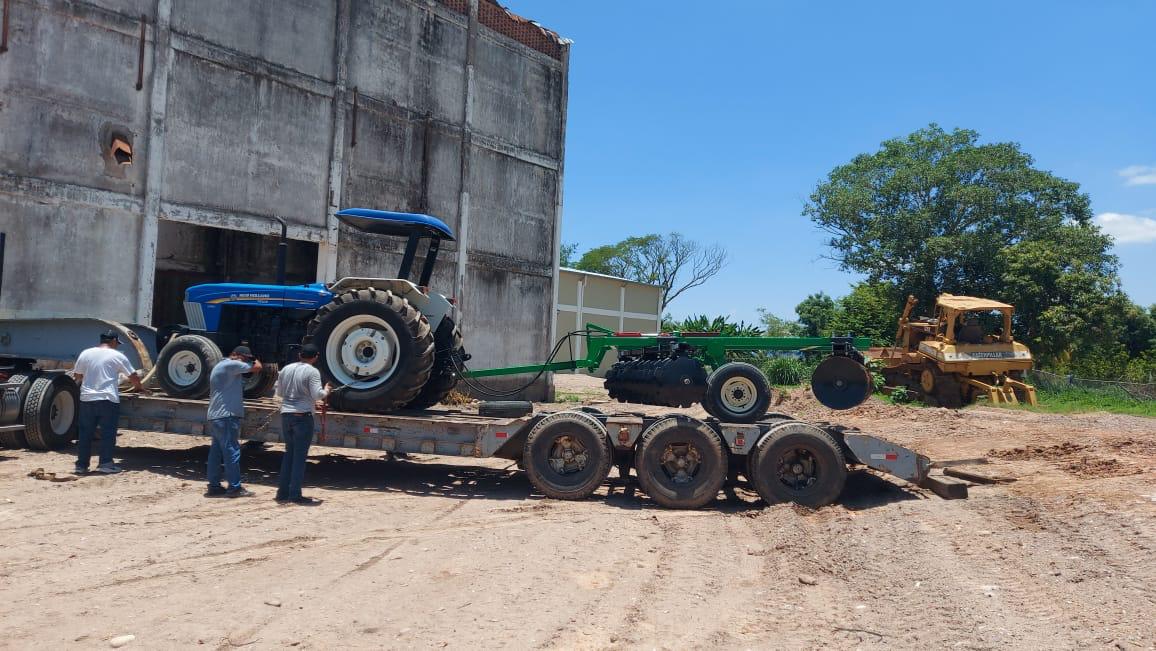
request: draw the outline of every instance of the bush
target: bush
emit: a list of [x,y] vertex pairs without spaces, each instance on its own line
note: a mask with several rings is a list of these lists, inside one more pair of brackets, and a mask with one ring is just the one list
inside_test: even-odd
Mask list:
[[807,366],[804,362],[798,359],[789,357],[777,357],[769,360],[762,365],[762,370],[772,384],[787,386],[801,385],[805,379],[810,378]]
[[888,400],[894,404],[908,404],[913,402],[917,399],[916,395],[905,387],[893,387],[888,396]]

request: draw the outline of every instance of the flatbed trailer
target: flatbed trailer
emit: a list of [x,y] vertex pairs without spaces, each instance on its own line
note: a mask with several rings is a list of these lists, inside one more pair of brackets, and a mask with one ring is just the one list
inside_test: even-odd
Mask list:
[[[742,474],[766,502],[792,501],[815,508],[836,501],[843,490],[849,466],[864,466],[914,484],[924,484],[931,466],[930,459],[911,450],[858,430],[828,424],[799,421],[785,414],[772,414],[757,423],[735,424],[681,414],[605,413],[593,407],[532,411],[526,402],[521,415],[493,416],[452,409],[383,415],[337,412],[317,413],[315,446],[481,458],[492,457],[516,461],[539,492],[556,499],[582,499],[590,496],[605,480],[614,465],[625,478],[633,467],[645,492],[660,505],[673,508],[696,508],[713,501],[727,479]],[[124,396],[121,420],[123,429],[206,436],[205,401],[152,396]],[[270,399],[247,401],[241,438],[274,443],[282,441],[277,403]]]

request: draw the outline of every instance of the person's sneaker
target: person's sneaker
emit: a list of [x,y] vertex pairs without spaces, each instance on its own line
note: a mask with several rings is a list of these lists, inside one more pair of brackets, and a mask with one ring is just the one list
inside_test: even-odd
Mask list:
[[288,500],[292,503],[298,505],[314,506],[320,504],[322,500],[310,497],[302,496]]
[[74,467],[73,474],[76,475],[84,475],[88,474],[89,470],[90,469],[77,466],[78,467]]
[[225,487],[218,485],[214,486],[210,486],[205,493],[205,497],[216,497],[224,495],[228,492]]
[[223,494],[228,498],[251,497],[256,494],[242,487],[238,487],[236,488],[229,489]]
[[274,501],[280,504],[284,504],[290,502],[289,498],[281,494],[277,494],[274,499]]
[[99,465],[96,469],[97,472],[107,474],[114,474],[122,472],[122,469],[116,464],[109,463]]

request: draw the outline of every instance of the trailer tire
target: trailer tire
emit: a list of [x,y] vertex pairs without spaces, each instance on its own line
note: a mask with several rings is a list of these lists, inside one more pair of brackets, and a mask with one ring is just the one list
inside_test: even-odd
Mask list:
[[54,450],[64,447],[77,438],[79,405],[79,391],[74,381],[64,374],[41,375],[34,379],[26,397],[23,409],[24,434],[30,448],[37,450]]
[[[320,308],[308,327],[308,333],[321,351],[317,366],[324,380],[341,389],[330,398],[335,408],[374,413],[385,413],[400,409],[416,397],[430,378],[434,363],[435,344],[429,321],[408,300],[390,291],[371,287],[347,291],[333,297],[331,302]],[[363,375],[362,367],[350,368],[349,364],[357,365],[364,361],[375,376]],[[347,350],[361,346],[370,353]],[[388,347],[395,347],[391,363]],[[368,355],[365,361],[358,355]]]
[[243,396],[247,399],[254,399],[263,397],[272,389],[276,382],[278,375],[278,366],[271,364],[267,365],[263,365],[261,371],[257,374],[250,373],[242,375],[243,383]]
[[527,436],[523,456],[527,475],[532,485],[545,496],[555,499],[576,500],[589,498],[608,477],[612,462],[612,450],[604,427],[598,420],[587,414],[571,411],[552,413],[536,423]]
[[749,479],[762,499],[769,504],[789,501],[812,508],[824,506],[838,499],[846,483],[847,469],[845,457],[840,446],[829,433],[813,425],[796,421],[788,421],[772,428],[751,453]]
[[715,500],[727,477],[728,459],[721,437],[704,422],[682,415],[675,415],[655,422],[642,433],[634,465],[642,489],[659,505],[669,508],[689,509],[698,508]]
[[405,406],[406,409],[423,410],[442,402],[456,386],[459,379],[458,364],[455,360],[461,358],[464,352],[463,338],[459,327],[447,316],[442,321],[434,335],[435,355],[433,366],[430,376],[416,397]]
[[[14,374],[9,377],[8,383],[21,385],[17,387],[5,389],[2,398],[5,403],[4,412],[22,415],[23,406],[30,384],[28,374]],[[28,447],[28,442],[23,431],[0,431],[0,446],[11,449],[23,449]]]
[[215,342],[201,335],[181,335],[171,338],[160,353],[157,362],[157,380],[164,392],[171,397],[197,399],[205,397],[210,392],[209,379],[213,367],[224,358]]
[[478,416],[508,418],[517,418],[529,415],[533,410],[533,403],[526,401],[484,401],[479,403],[478,408]]
[[715,369],[708,378],[706,391],[702,399],[702,406],[708,413],[724,422],[741,423],[752,423],[758,421],[767,411],[772,403],[773,391],[765,375],[755,366],[741,362],[729,362]]

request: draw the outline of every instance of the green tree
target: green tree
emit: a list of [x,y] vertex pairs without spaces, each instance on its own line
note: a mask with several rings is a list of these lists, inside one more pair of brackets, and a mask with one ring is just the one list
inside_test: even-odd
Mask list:
[[831,326],[836,317],[837,310],[835,301],[824,292],[808,295],[795,309],[799,322],[803,327],[803,334],[808,337],[829,336],[831,331]]
[[773,337],[793,337],[802,336],[803,332],[803,326],[797,321],[791,321],[777,316],[762,308],[758,308],[759,320],[762,324],[766,336]]
[[831,332],[836,335],[849,334],[871,338],[876,344],[885,345],[892,343],[898,324],[898,319],[902,310],[902,301],[891,284],[882,282],[861,282],[852,286],[852,292],[838,300],[838,307],[831,325]]
[[560,248],[560,266],[565,267],[573,267],[577,262],[577,254],[578,244],[574,243],[563,243]]
[[628,238],[618,243],[594,248],[584,253],[574,266],[578,269],[620,277],[661,287],[662,309],[666,308],[674,299],[687,290],[701,285],[719,272],[727,263],[727,252],[723,247],[716,245],[704,247],[676,232],[665,236],[653,234]]
[[1016,334],[1052,360],[1081,343],[1102,323],[1104,308],[1096,306],[1120,293],[1116,258],[1107,252],[1112,241],[1093,224],[1089,200],[1076,184],[1034,167],[1032,158],[1015,143],[980,144],[977,132],[957,129],[948,133],[934,124],[902,138],[885,141],[878,152],[856,156],[850,163],[835,168],[811,195],[803,212],[830,235],[831,256],[845,269],[867,274],[868,282],[889,284],[896,298],[912,293],[927,307],[943,292],[987,296],[1017,305]]

